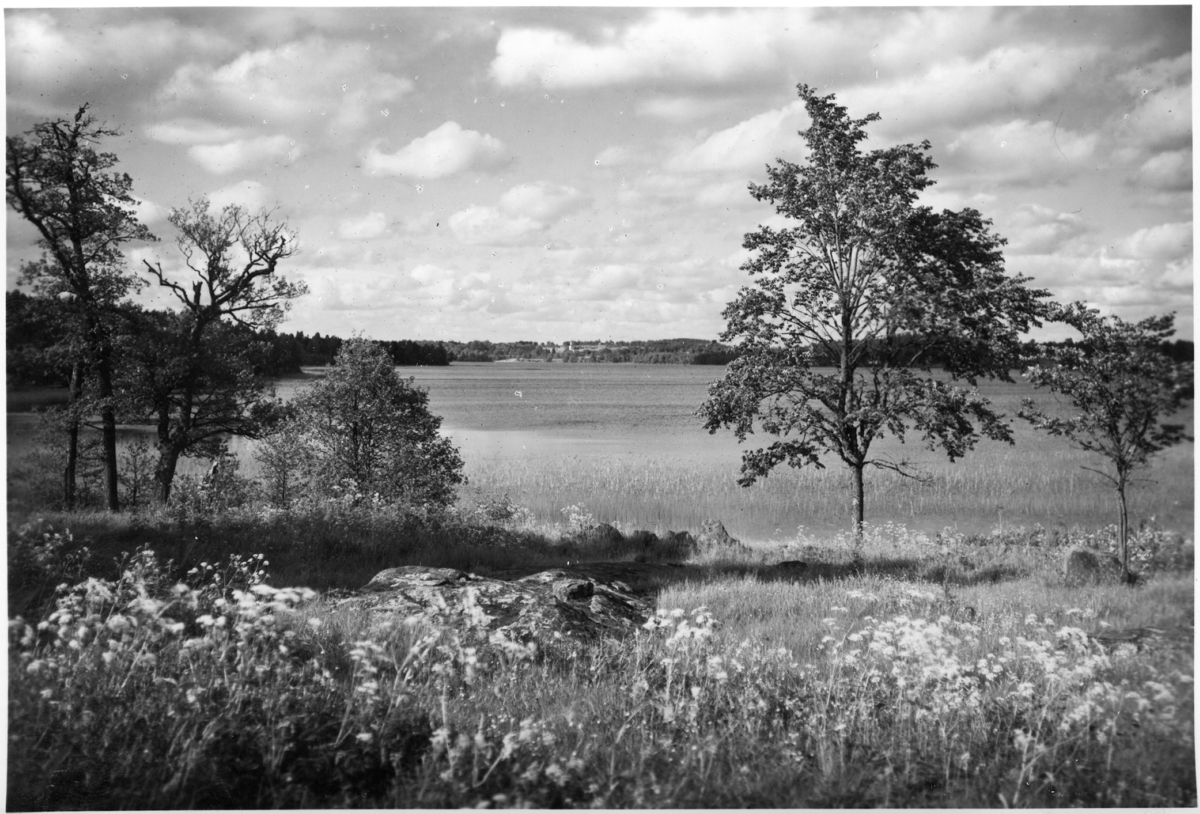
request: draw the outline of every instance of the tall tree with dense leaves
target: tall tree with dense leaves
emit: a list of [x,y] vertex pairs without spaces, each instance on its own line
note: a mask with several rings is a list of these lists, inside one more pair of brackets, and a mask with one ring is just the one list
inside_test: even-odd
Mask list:
[[113,316],[116,305],[138,284],[137,277],[126,270],[121,248],[124,243],[156,240],[134,215],[131,176],[110,171],[119,161],[114,154],[97,151],[97,143],[120,135],[119,131],[98,124],[85,103],[71,120],[57,119],[39,123],[23,136],[6,137],[6,191],[8,205],[38,229],[43,258],[22,267],[22,282],[31,284],[37,293],[61,298],[70,316],[64,340],[74,358],[70,390],[67,463],[64,475],[64,503],[74,505],[77,455],[84,375],[95,375],[98,399],[86,409],[99,411],[101,420],[107,505],[112,512],[119,509],[116,443],[116,412],[113,387]]
[[427,392],[397,374],[392,358],[380,345],[361,338],[345,340],[326,376],[295,400],[296,422],[314,464],[309,486],[327,495],[351,479],[361,493],[392,503],[446,505],[454,501],[455,487],[463,482],[462,461],[451,441],[438,434],[442,419],[429,412]]
[[161,263],[144,262],[152,278],[175,298],[179,306],[178,318],[150,330],[140,352],[149,358],[160,357],[140,366],[141,384],[138,390],[147,421],[156,427],[159,456],[156,472],[160,502],[168,501],[179,459],[187,454],[209,457],[219,454],[223,437],[233,435],[255,438],[265,432],[277,411],[270,383],[252,357],[263,348],[250,347],[248,333],[237,329],[274,329],[290,307],[291,301],[308,291],[304,285],[284,278],[279,265],[297,252],[296,239],[286,224],[265,211],[252,214],[238,206],[228,206],[215,213],[203,197],[184,208],[173,209],[168,219],[178,232],[177,242],[187,269],[177,274],[164,269]]
[[[854,120],[833,99],[799,85],[812,127],[801,133],[810,151],[803,166],[782,160],[767,168],[768,183],[749,187],[754,198],[770,203],[789,223],[784,227],[759,226],[742,244],[753,254],[742,267],[753,279],[723,311],[727,324],[721,340],[733,343],[738,354],[699,411],[710,433],[728,426],[742,442],[756,431],[776,437],[770,445],[743,453],[740,483],[747,486],[779,465],[823,467],[822,453],[832,453],[853,475],[853,524],[860,536],[864,519],[864,469],[874,467],[915,475],[908,463],[871,455],[874,443],[889,434],[902,439],[915,430],[930,449],[943,449],[953,461],[973,448],[981,436],[1012,442],[1008,424],[974,388],[981,376],[1011,381],[1009,370],[1018,364],[1021,334],[1045,317],[1044,292],[1025,288],[1027,278],[1006,276],[1001,249],[1004,243],[975,209],[936,212],[916,204],[919,193],[933,184],[928,141],[866,152],[859,148],[877,114]],[[947,375],[932,374],[935,358]]]
[[1032,385],[1066,397],[1075,412],[1068,417],[1041,409],[1032,399],[1024,399],[1019,415],[1050,435],[1065,437],[1076,448],[1103,456],[1108,471],[1086,467],[1111,482],[1118,496],[1118,531],[1124,577],[1130,579],[1128,542],[1129,524],[1126,492],[1133,472],[1148,465],[1153,454],[1190,439],[1183,423],[1167,423],[1163,420],[1175,417],[1194,396],[1193,364],[1173,360],[1163,346],[1174,333],[1174,315],[1156,316],[1131,324],[1115,316],[1105,317],[1077,302],[1063,309],[1059,319],[1078,330],[1082,338],[1074,344],[1043,348],[1041,361],[1025,373]]

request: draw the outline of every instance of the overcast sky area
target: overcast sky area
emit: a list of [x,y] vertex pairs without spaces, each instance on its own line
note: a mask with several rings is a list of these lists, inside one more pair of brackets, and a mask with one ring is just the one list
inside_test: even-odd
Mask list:
[[[1191,10],[1187,6],[1036,8],[671,10],[554,8],[448,9],[10,9],[6,11],[7,132],[22,133],[41,119],[72,116],[82,102],[124,135],[105,144],[133,178],[141,218],[162,241],[126,252],[137,268],[146,257],[173,271],[183,267],[167,212],[205,194],[213,203],[272,207],[298,234],[303,249],[284,270],[310,287],[281,329],[396,339],[516,340],[716,338],[723,327],[721,311],[745,280],[743,233],[783,220],[746,191],[778,156],[801,163],[807,119],[794,87],[802,81],[834,94],[856,119],[878,111],[867,149],[929,139],[938,169],[922,203],[939,208],[976,207],[1007,240],[1006,267],[1063,300],[1080,300],[1129,320],[1176,310],[1180,337],[1193,338]],[[37,256],[31,227],[7,212],[8,288],[21,261]],[[170,300],[148,289],[142,300],[165,308]]]

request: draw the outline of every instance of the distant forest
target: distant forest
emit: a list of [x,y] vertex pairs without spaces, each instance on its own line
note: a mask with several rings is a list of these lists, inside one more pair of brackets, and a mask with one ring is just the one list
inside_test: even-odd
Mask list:
[[[379,341],[399,366],[442,366],[457,362],[492,362],[514,360],[578,363],[624,363],[725,365],[738,356],[734,348],[711,340],[680,338],[626,342],[593,340],[570,341],[561,343],[526,341],[518,342],[394,340]],[[55,304],[19,291],[6,292],[6,375],[8,387],[66,386],[70,366],[53,364],[45,352],[56,340]],[[260,372],[276,377],[299,374],[302,367],[331,365],[344,340],[338,336],[302,332],[249,331],[261,343]],[[1195,345],[1188,339],[1164,343],[1164,351],[1175,361],[1193,361]],[[820,365],[824,360],[814,353],[814,363]],[[939,359],[922,360],[937,367]],[[1042,343],[1048,345],[1073,343],[1069,339],[1064,343]]]

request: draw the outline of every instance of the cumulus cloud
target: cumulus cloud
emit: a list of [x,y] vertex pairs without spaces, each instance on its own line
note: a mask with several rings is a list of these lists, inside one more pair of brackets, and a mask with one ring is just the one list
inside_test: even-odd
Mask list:
[[1065,180],[1091,168],[1099,140],[1099,134],[1075,132],[1046,121],[1015,120],[998,124],[967,128],[946,147],[943,165],[969,174],[973,181],[985,178],[997,184],[1008,185],[1042,184]]
[[282,135],[276,135],[247,139],[240,139],[222,144],[209,145],[205,144],[193,146],[187,151],[190,157],[211,173],[218,174],[227,174],[254,163],[268,162],[278,164],[290,164],[302,155],[303,150],[297,143]]
[[871,128],[876,133],[901,135],[907,139],[924,138],[935,126],[977,124],[1002,118],[1011,119],[1013,110],[1034,108],[1059,94],[1074,81],[1079,72],[1092,70],[1109,55],[1101,45],[1076,46],[1031,42],[1019,45],[1005,44],[978,55],[947,55],[933,61],[919,73],[900,71],[849,88],[838,97],[856,115],[881,111],[883,120]]
[[116,85],[140,80],[140,75],[176,58],[184,47],[190,52],[203,54],[218,52],[225,44],[222,38],[208,31],[185,28],[168,19],[113,20],[99,10],[81,9],[66,17],[39,11],[12,10],[5,14],[6,62],[10,94],[36,89],[77,102],[80,82],[86,78],[87,87],[94,91],[98,85]]
[[722,112],[732,104],[730,99],[716,99],[692,96],[662,97],[651,98],[638,103],[636,110],[639,114],[672,122],[685,122]]
[[367,240],[378,237],[386,232],[388,225],[387,218],[383,212],[372,212],[364,216],[356,218],[349,218],[341,220],[338,225],[338,234],[342,239],[353,240]]
[[1191,149],[1164,152],[1156,154],[1142,164],[1137,173],[1136,182],[1151,189],[1165,191],[1183,191],[1192,189],[1193,181],[1193,162]]
[[474,244],[511,244],[524,242],[529,236],[543,229],[543,224],[529,217],[519,215],[513,216],[502,213],[497,208],[474,205],[451,215],[448,221],[451,230],[463,241]]
[[642,162],[645,157],[637,150],[631,147],[623,145],[616,145],[603,149],[594,159],[594,165],[601,167],[617,167]]
[[807,128],[809,121],[801,100],[797,101],[778,109],[770,110],[710,135],[696,143],[681,150],[667,160],[666,168],[673,171],[717,171],[757,169],[781,156],[797,162],[807,150],[802,140],[797,135],[798,131]]
[[156,123],[146,128],[146,134],[152,139],[163,143],[179,145],[196,145],[229,142],[243,137],[246,133],[245,128],[237,128],[219,125],[201,119],[191,118],[178,118]]
[[499,202],[499,208],[509,215],[515,217],[526,217],[545,223],[578,208],[586,203],[586,199],[579,190],[573,187],[553,184],[545,181],[517,185],[503,195]]
[[246,122],[281,121],[286,125],[323,118],[336,128],[359,129],[370,119],[380,116],[381,107],[398,101],[414,87],[411,80],[385,71],[367,49],[319,35],[242,53],[218,67],[198,60],[179,67],[158,92],[159,101],[169,105],[177,100],[187,100],[188,106],[202,106],[225,118],[230,117]]
[[1083,219],[1076,214],[1062,212],[1036,204],[1027,204],[1021,206],[1011,218],[1007,219],[1005,236],[1009,238],[1008,253],[1015,255],[1034,254],[1050,254],[1060,250],[1064,245],[1088,231]]
[[500,140],[490,135],[464,129],[455,121],[449,121],[424,136],[415,139],[402,149],[390,154],[379,151],[377,142],[369,146],[362,165],[365,172],[407,176],[425,179],[443,178],[471,169],[481,169],[499,166],[506,160],[506,147]]
[[271,202],[271,190],[259,182],[248,180],[244,180],[211,192],[207,196],[212,209],[219,210],[232,205],[240,206],[249,211],[254,212],[269,206]]
[[[778,14],[716,13],[691,13],[675,10],[658,11],[620,31],[608,29],[597,43],[585,42],[564,31],[547,28],[513,28],[502,31],[490,71],[494,80],[504,87],[538,83],[547,88],[586,87],[627,83],[648,79],[720,80],[765,74],[778,63],[776,53],[763,45],[777,38],[770,35]],[[731,27],[729,19],[734,16],[740,24]]]

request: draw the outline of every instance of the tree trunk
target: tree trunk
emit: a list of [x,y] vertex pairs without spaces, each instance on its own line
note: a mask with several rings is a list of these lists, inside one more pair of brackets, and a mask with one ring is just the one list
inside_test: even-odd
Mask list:
[[1126,582],[1130,581],[1128,541],[1128,514],[1125,490],[1126,486],[1125,477],[1118,477],[1117,488],[1119,503],[1119,521],[1118,528],[1123,576]]
[[102,442],[106,479],[106,495],[108,507],[111,512],[120,512],[118,485],[118,466],[116,444],[117,440],[115,410],[112,404],[113,391],[112,380],[111,351],[105,346],[97,365],[97,375],[101,400]]
[[70,383],[68,409],[72,415],[68,428],[68,439],[67,462],[64,470],[63,489],[63,498],[64,506],[68,511],[75,508],[77,496],[77,472],[80,422],[76,411],[82,396],[83,386],[82,382],[83,376],[82,364],[78,361],[73,365]]
[[174,444],[160,444],[160,454],[155,474],[157,486],[159,502],[164,505],[168,502],[170,495],[174,477],[181,451]]
[[852,467],[854,483],[854,532],[856,544],[861,543],[863,534],[864,518],[864,467],[861,463]]

